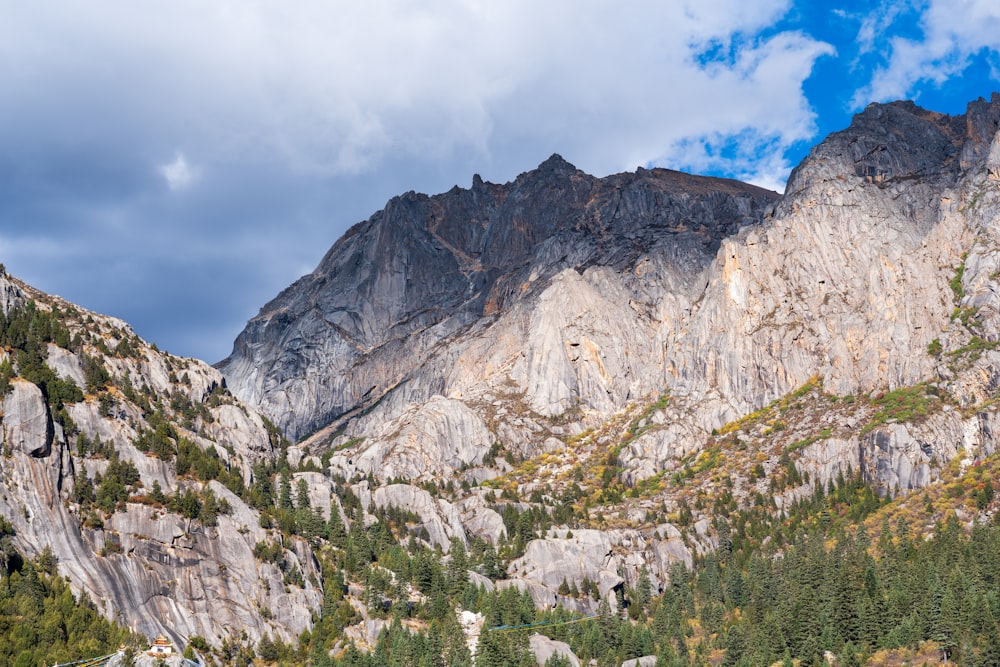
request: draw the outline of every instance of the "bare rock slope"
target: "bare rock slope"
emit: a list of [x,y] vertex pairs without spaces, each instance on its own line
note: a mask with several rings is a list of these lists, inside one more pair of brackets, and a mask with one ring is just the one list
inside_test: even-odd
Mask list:
[[[308,543],[286,544],[279,562],[260,562],[253,551],[258,543],[281,542],[275,532],[260,528],[260,514],[215,477],[251,484],[253,465],[274,456],[273,440],[261,418],[226,394],[221,374],[201,361],[177,358],[144,344],[125,323],[85,311],[35,290],[0,272],[3,322],[10,336],[22,336],[22,348],[32,348],[39,335],[17,311],[29,306],[52,320],[65,333],[31,353],[16,349],[14,368],[24,373],[37,366],[38,384],[16,375],[0,398],[0,514],[12,523],[16,547],[29,557],[50,548],[61,572],[108,617],[151,637],[164,633],[182,646],[191,635],[200,635],[216,646],[225,641],[256,641],[265,635],[290,639],[310,626],[322,593],[308,581],[317,581],[318,572]],[[286,586],[286,572],[297,568],[308,580],[301,586]],[[0,361],[11,355],[0,349]],[[205,464],[207,473],[192,469]],[[179,475],[184,464],[193,467]]]
[[316,269],[269,303],[238,338],[232,356],[220,365],[236,395],[259,408],[296,439],[317,432],[304,446],[314,454],[338,446],[333,468],[346,475],[417,478],[480,465],[491,441],[530,457],[634,404],[670,392],[675,407],[644,450],[633,449],[630,464],[647,477],[689,452],[713,429],[755,410],[817,376],[831,393],[842,395],[915,384],[942,371],[940,359],[926,352],[931,343],[970,337],[952,327],[956,296],[951,280],[968,253],[958,299],[974,272],[978,321],[994,325],[992,214],[999,151],[994,147],[1000,100],[973,102],[964,116],[945,116],[902,102],[868,107],[847,129],[827,137],[792,174],[783,198],[743,184],[655,170],[596,179],[577,170],[556,156],[504,186],[475,181],[436,197],[407,193],[339,240]]
[[[577,323],[589,331],[606,313],[591,311],[595,296],[604,298],[623,316],[644,328],[636,336],[654,333],[665,292],[687,295],[724,238],[758,219],[776,195],[749,185],[658,170],[595,179],[556,156],[504,186],[475,179],[471,190],[457,189],[432,197],[410,193],[391,200],[383,211],[348,231],[315,269],[265,306],[238,338],[232,355],[219,365],[235,394],[270,416],[290,437],[299,438],[336,420],[371,407],[394,392],[401,392],[400,406],[460,390],[494,370],[489,364],[509,365],[513,348],[525,341],[534,345],[517,369],[505,369],[544,414],[559,414],[583,399],[604,410],[625,401],[633,386],[649,389],[649,383],[634,378],[648,359],[627,360],[624,346],[617,344],[618,322],[611,317],[591,339],[556,340],[556,336]],[[580,372],[574,370],[573,358],[582,359]],[[604,361],[606,353],[623,358]]]

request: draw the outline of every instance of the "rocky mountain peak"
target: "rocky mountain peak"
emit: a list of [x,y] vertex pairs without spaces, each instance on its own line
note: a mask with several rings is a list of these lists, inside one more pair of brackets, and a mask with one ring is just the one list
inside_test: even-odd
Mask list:
[[749,185],[656,169],[596,178],[582,172],[555,154],[536,168],[501,186],[475,180],[471,189],[457,188],[434,197],[413,193],[392,199],[384,209],[354,228],[331,248],[315,270],[264,307],[237,339],[232,356],[219,364],[235,393],[263,410],[290,435],[297,438],[383,396],[427,360],[436,347],[487,318],[496,318],[525,296],[538,293],[560,270],[612,265],[622,270],[654,247],[670,246],[681,262],[704,265],[724,237],[757,220],[777,195]]
[[792,193],[825,180],[852,173],[871,182],[883,184],[917,178],[932,179],[953,184],[961,173],[986,156],[1000,123],[1000,96],[994,94],[989,102],[982,98],[969,103],[965,114],[952,116],[925,109],[910,101],[871,104],[855,116],[847,129],[832,134],[814,148],[808,157],[790,175],[785,192]]
[[816,376],[832,391],[846,394],[917,383],[934,371],[934,359],[923,353],[947,325],[954,306],[948,280],[977,224],[961,206],[990,153],[996,133],[996,99],[972,103],[966,116],[947,116],[907,102],[872,105],[816,147],[792,175],[785,197],[740,183],[653,168],[595,179],[556,155],[505,185],[473,179],[473,187],[430,196],[413,193],[394,200],[335,244],[313,274],[283,293],[250,322],[221,368],[236,394],[268,415],[294,439],[303,439],[302,452],[343,451],[330,461],[339,474],[426,478],[481,463],[494,442],[530,457],[569,431],[591,428],[639,401],[670,392],[679,407],[659,442],[620,456],[637,477],[656,474],[710,430],[779,398]]
[[563,175],[575,173],[579,171],[576,167],[567,161],[557,153],[555,153],[538,165],[536,171],[543,174],[559,174]]

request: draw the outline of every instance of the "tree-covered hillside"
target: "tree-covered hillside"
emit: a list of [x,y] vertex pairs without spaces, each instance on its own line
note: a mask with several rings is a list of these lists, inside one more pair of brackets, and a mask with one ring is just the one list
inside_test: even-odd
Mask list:
[[69,584],[58,572],[58,562],[50,551],[45,551],[35,559],[25,560],[14,547],[11,540],[13,528],[6,519],[0,518],[0,626],[0,665],[16,667],[35,667],[76,661],[80,659],[111,654],[124,645],[140,646],[146,639],[102,617],[89,599],[74,596]]
[[[537,663],[530,635],[547,635],[586,664],[611,667],[636,657],[655,656],[658,665],[900,665],[942,660],[973,666],[1000,665],[1000,530],[996,483],[1000,459],[986,450],[934,462],[934,477],[920,490],[880,486],[851,466],[822,466],[829,441],[870,448],[874,466],[886,430],[988,409],[996,395],[965,406],[937,382],[858,396],[829,396],[818,378],[695,441],[663,470],[640,477],[630,465],[639,442],[662,434],[676,399],[668,394],[628,407],[592,429],[567,433],[531,457],[496,441],[476,467],[465,466],[450,477],[381,480],[374,474],[346,476],[330,461],[361,444],[340,434],[334,451],[295,445],[229,394],[218,373],[199,362],[172,357],[139,340],[127,327],[33,291],[0,317],[0,404],[4,413],[0,500],[3,505],[0,664],[39,665],[103,655],[138,638],[103,619],[151,618],[175,633],[180,649],[196,650],[210,664],[494,667]],[[66,577],[78,590],[103,586],[120,598],[74,597]],[[571,567],[576,557],[596,566],[585,575]],[[118,591],[118,581],[135,581],[142,589]],[[548,665],[572,664],[557,651]],[[566,569],[548,582],[550,564]],[[154,606],[157,598],[191,606]],[[201,606],[196,614],[167,612]],[[202,625],[180,626],[194,615]]]

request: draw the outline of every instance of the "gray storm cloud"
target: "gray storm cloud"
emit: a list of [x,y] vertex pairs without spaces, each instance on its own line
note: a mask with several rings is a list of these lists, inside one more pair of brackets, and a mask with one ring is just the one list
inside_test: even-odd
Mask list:
[[1,3],[0,18],[0,253],[9,270],[39,287],[132,322],[140,334],[172,352],[215,360],[227,355],[235,334],[258,307],[315,262],[348,226],[371,215],[391,196],[405,190],[442,191],[477,174],[504,182],[556,152],[597,176],[648,165],[727,173],[778,190],[791,167],[786,152],[816,134],[816,113],[802,90],[818,59],[835,54],[831,45],[800,30],[779,27],[795,6],[787,0],[607,3],[587,1],[319,2],[230,1],[141,3],[101,0],[95,2]]

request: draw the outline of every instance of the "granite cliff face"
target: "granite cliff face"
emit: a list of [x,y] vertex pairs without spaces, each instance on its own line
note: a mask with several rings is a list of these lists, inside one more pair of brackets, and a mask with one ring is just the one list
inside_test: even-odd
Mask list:
[[715,388],[739,416],[785,393],[817,373],[833,393],[846,394],[911,384],[930,376],[935,360],[924,352],[947,324],[955,298],[947,284],[980,223],[961,209],[970,174],[960,168],[958,157],[963,150],[974,154],[978,133],[966,130],[965,120],[926,112],[906,102],[868,108],[847,130],[830,136],[792,174],[785,195],[761,226],[726,240],[714,264],[699,308],[671,339],[675,353],[669,372],[677,384],[697,392]]
[[[956,295],[948,284],[966,251],[974,262],[983,251],[973,242],[992,226],[991,152],[1000,104],[974,101],[965,116],[949,117],[905,103],[872,106],[813,150],[792,175],[784,198],[737,183],[655,170],[594,179],[555,157],[505,186],[481,182],[434,197],[406,194],[344,236],[315,270],[269,303],[238,338],[232,356],[220,365],[236,395],[265,412],[292,436],[299,438],[331,423],[345,434],[337,443],[364,442],[335,460],[343,472],[413,478],[480,463],[491,440],[528,455],[544,450],[546,439],[588,428],[630,405],[669,391],[683,407],[645,458],[661,468],[673,451],[691,451],[689,442],[819,376],[830,393],[847,394],[908,385],[933,377],[939,362],[925,350],[948,329]],[[315,454],[329,446],[329,430],[309,442]]]
[[[407,396],[400,404],[426,400],[470,383],[462,364],[478,380],[482,353],[469,347],[493,346],[507,333],[522,337],[527,327],[535,330],[538,347],[512,375],[544,414],[559,414],[578,401],[598,403],[601,410],[624,403],[633,385],[646,391],[650,387],[641,379],[609,380],[610,371],[626,370],[634,378],[641,373],[623,358],[611,369],[590,366],[576,374],[562,345],[545,334],[570,324],[532,317],[534,312],[556,310],[570,300],[566,319],[582,316],[594,297],[610,300],[636,323],[656,319],[660,292],[688,293],[724,238],[756,220],[776,195],[748,185],[658,170],[594,179],[555,156],[505,186],[486,183],[477,177],[469,190],[458,189],[433,197],[411,193],[396,198],[368,221],[355,226],[333,247],[317,268],[267,304],[236,341],[233,354],[219,365],[235,394],[268,414],[290,437],[298,438],[401,392]],[[607,270],[619,281],[624,273],[631,274],[616,294],[578,278],[591,268],[598,284]],[[586,358],[600,356],[594,343],[572,342]],[[507,348],[487,351],[492,357],[511,356]],[[541,369],[554,377],[547,381],[537,377]]]
[[[107,616],[152,638],[163,633],[182,646],[191,635],[200,635],[216,646],[225,641],[256,641],[265,635],[289,639],[311,626],[313,613],[321,599],[314,556],[304,539],[284,544],[279,562],[258,562],[253,549],[259,543],[281,543],[281,536],[260,526],[260,513],[210,474],[179,473],[178,448],[185,443],[204,455],[188,454],[185,460],[207,462],[211,469],[253,482],[252,466],[275,457],[273,439],[259,415],[246,409],[224,391],[222,374],[201,361],[177,358],[144,344],[124,322],[85,311],[36,291],[0,272],[0,312],[12,321],[30,303],[37,313],[49,314],[67,336],[58,343],[46,342],[39,351],[41,366],[53,373],[40,385],[16,375],[0,398],[0,514],[13,524],[15,544],[28,558],[50,548],[61,572]],[[0,348],[0,362],[12,361],[23,374],[32,363],[23,349],[13,354]],[[170,498],[192,498],[200,509],[191,513],[179,511]],[[307,578],[302,587],[285,585],[286,573],[296,568]],[[212,517],[201,511],[210,497],[216,505]],[[58,392],[67,396],[56,410],[53,395]]]

